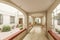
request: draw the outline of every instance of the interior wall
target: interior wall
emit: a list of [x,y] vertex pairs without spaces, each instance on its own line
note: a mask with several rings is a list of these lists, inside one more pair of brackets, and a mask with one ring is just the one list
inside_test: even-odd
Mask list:
[[[38,17],[36,18],[40,17],[40,18],[46,14],[44,13],[46,12],[41,12],[43,13],[29,13],[29,16]],[[44,18],[44,16],[42,19],[42,22],[43,26],[45,22],[43,21],[45,21]],[[33,18],[33,20],[34,20],[34,19]]]
[[29,16],[37,17],[41,17],[46,13],[44,12],[40,13],[29,13]]
[[42,25],[46,26],[45,25],[46,21],[46,17],[44,15],[42,18]]

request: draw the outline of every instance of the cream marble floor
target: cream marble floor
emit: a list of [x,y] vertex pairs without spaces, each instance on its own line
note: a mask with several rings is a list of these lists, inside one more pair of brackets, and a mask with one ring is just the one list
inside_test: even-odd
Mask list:
[[43,28],[42,30],[40,26],[34,26],[32,29],[26,36],[23,40],[48,40],[45,35]]

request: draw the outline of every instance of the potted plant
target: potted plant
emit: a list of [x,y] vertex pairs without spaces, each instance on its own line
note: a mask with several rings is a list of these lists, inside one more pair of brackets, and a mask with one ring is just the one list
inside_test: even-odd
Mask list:
[[23,28],[22,24],[21,24],[17,27],[21,30],[23,29]]

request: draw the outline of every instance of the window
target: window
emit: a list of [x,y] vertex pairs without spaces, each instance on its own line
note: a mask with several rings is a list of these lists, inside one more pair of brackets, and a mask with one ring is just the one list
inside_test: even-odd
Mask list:
[[3,17],[1,13],[0,16],[0,25],[3,24]]
[[19,18],[19,24],[23,24],[23,18]]
[[10,21],[11,25],[13,23],[15,23],[15,17],[14,16],[10,16]]

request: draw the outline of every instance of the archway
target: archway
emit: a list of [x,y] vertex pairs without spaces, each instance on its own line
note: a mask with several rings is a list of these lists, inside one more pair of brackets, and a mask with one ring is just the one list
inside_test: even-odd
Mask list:
[[53,10],[52,15],[52,22],[53,28],[55,31],[59,31],[60,29],[60,4],[58,4],[56,8]]
[[[1,29],[3,25],[6,26],[4,25],[9,25],[12,29],[17,27],[17,25],[21,24],[22,25],[26,24],[24,22],[25,17],[23,16],[25,16],[22,12],[17,9],[16,8],[4,3],[0,3],[0,27]],[[20,20],[21,19],[23,20]]]
[[[16,33],[19,33],[19,32],[21,33],[21,32],[25,30],[25,32],[22,33],[23,34],[23,37],[26,34],[26,28],[27,28],[27,16],[26,13],[23,10],[20,11],[20,8],[18,6],[15,6],[14,4],[7,2],[4,1],[3,2],[0,1],[0,30],[1,32],[0,32],[0,39],[4,39],[4,38],[7,38],[8,36],[10,36],[15,33],[17,35]],[[19,38],[20,36],[18,37],[18,39],[21,39]],[[23,21],[23,22],[20,22],[20,21]],[[22,31],[19,30],[22,30]],[[23,24],[21,25],[21,24]],[[6,28],[6,27],[8,27]],[[2,31],[2,30],[4,30]],[[9,31],[7,32],[7,31]],[[20,34],[20,35],[22,35]],[[20,24],[20,25],[19,25]],[[23,25],[23,26],[22,25]],[[21,26],[22,26],[22,27]],[[18,29],[19,28],[19,29]],[[24,34],[23,34],[24,33]],[[21,37],[22,37],[22,36]]]

